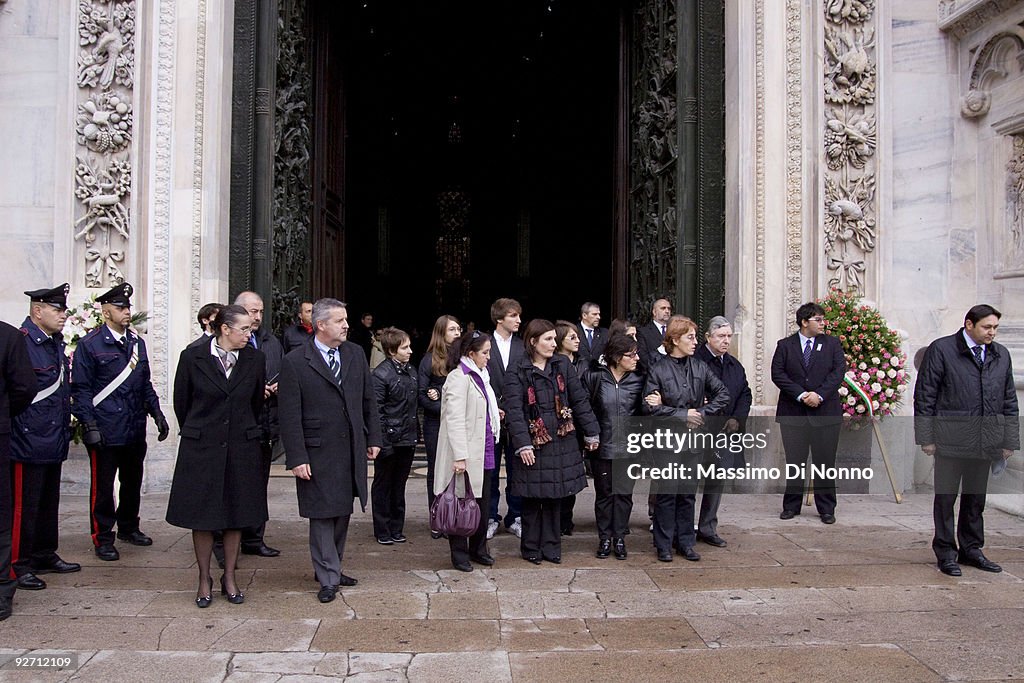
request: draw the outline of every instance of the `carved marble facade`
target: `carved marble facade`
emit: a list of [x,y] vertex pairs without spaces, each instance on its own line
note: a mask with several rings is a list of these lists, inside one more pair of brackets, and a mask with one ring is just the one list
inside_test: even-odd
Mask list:
[[125,260],[132,234],[132,208],[131,199],[133,179],[131,144],[133,137],[133,92],[135,84],[135,45],[136,9],[134,0],[80,0],[77,4],[77,21],[78,45],[76,82],[78,97],[75,127],[76,160],[74,172],[75,219],[73,223],[73,237],[80,260],[75,268],[83,277],[76,285],[91,288],[105,288],[124,281]]

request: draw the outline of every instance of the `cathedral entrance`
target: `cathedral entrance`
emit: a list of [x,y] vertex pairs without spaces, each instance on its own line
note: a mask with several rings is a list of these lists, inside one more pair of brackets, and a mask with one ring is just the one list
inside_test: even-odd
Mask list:
[[236,0],[233,136],[231,289],[249,286],[266,293],[277,326],[286,321],[299,297],[338,296],[359,312],[374,312],[377,324],[395,323],[426,332],[436,315],[447,312],[488,329],[488,304],[501,295],[522,301],[527,317],[575,318],[582,301],[598,301],[606,317],[631,315],[642,321],[654,297],[669,296],[677,309],[703,321],[722,310],[724,251],[724,61],[722,0],[624,0],[602,3],[573,0],[315,2],[304,0]]
[[600,301],[609,313],[612,287],[612,244],[619,13],[614,3],[492,2],[449,0],[437,3],[400,3],[344,3],[315,17],[312,25],[330,25],[338,55],[318,59],[318,68],[341,65],[344,111],[326,119],[326,126],[345,121],[340,162],[344,164],[344,296],[355,309],[374,312],[377,324],[392,323],[428,330],[435,316],[447,312],[487,330],[489,303],[504,295],[521,300],[527,317],[573,317],[584,300]]

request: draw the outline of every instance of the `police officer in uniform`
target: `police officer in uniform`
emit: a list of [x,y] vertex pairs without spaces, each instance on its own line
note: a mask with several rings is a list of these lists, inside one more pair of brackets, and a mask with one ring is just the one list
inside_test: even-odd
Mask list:
[[[158,441],[166,440],[170,428],[161,410],[158,397],[151,383],[149,361],[144,340],[129,328],[131,285],[123,282],[95,299],[101,304],[105,325],[92,331],[80,341],[75,352],[72,373],[73,414],[84,426],[83,442],[88,447],[91,463],[90,524],[95,553],[102,560],[119,560],[119,554],[114,545],[113,526],[117,524],[117,538],[139,546],[150,546],[153,540],[139,530],[139,510],[144,458],[146,453],[146,415],[152,416],[158,429]],[[116,510],[113,484],[116,475],[121,480]]]
[[36,394],[36,381],[22,335],[17,329],[0,321],[0,621],[7,619],[11,614],[13,597],[18,583],[12,576],[11,566],[12,514],[9,455],[12,420],[28,407]]
[[71,416],[70,395],[70,369],[61,332],[67,319],[66,302],[70,286],[66,283],[57,287],[24,292],[31,299],[30,311],[21,328],[36,381],[37,392],[31,406],[13,420],[11,455],[12,506],[15,524],[12,530],[12,567],[20,589],[39,590],[46,588],[46,582],[36,574],[77,572],[81,564],[66,562],[57,555],[58,539],[58,514],[62,463],[68,456]]

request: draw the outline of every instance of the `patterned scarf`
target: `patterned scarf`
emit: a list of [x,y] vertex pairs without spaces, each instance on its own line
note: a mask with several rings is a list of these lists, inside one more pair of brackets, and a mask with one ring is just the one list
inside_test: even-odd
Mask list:
[[[553,440],[544,423],[538,404],[533,371],[528,375],[528,386],[527,390],[529,427],[532,443],[536,447],[549,443]],[[563,437],[576,430],[572,418],[573,413],[566,398],[566,384],[562,373],[556,373],[555,377],[557,390],[554,399],[556,417],[558,421],[557,435]]]

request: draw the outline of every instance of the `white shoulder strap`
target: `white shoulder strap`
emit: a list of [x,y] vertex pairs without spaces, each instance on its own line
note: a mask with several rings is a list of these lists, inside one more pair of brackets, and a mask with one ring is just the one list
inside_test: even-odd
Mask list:
[[62,384],[64,380],[64,369],[63,362],[61,362],[60,367],[59,377],[54,383],[38,393],[32,402],[33,405],[47,398],[56,392]]
[[107,386],[94,396],[93,401],[94,406],[98,405],[115,391],[120,386],[124,383],[134,370],[139,360],[138,349],[137,343],[132,351],[132,355],[129,362],[117,377],[114,378]]

